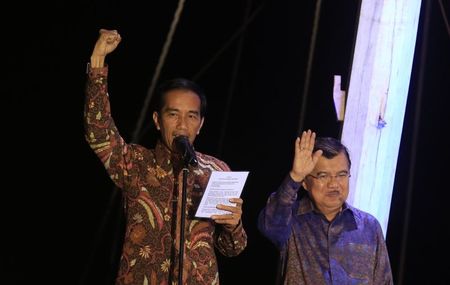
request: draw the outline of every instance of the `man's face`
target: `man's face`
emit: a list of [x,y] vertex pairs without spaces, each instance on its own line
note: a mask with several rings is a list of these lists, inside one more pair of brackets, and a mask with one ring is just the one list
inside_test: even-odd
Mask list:
[[201,101],[197,94],[189,90],[176,89],[166,93],[164,97],[164,104],[161,109],[160,113],[156,112],[153,113],[153,119],[157,128],[161,133],[161,137],[163,142],[167,147],[171,148],[173,140],[176,136],[183,135],[188,137],[191,144],[193,143],[203,124],[204,118],[201,118],[200,111]]
[[328,159],[323,156],[320,157],[313,171],[308,175],[303,183],[304,188],[308,191],[311,198],[314,202],[317,208],[330,220],[340,211],[343,204],[347,199],[349,191],[349,169],[348,160],[343,152],[330,159]]

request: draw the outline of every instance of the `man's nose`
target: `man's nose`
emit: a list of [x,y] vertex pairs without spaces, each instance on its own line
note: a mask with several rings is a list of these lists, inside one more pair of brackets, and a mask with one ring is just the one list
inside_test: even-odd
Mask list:
[[181,116],[180,116],[178,120],[177,125],[178,129],[187,129],[187,121],[185,117]]
[[337,184],[339,182],[339,178],[338,175],[329,175],[327,181],[328,184],[333,183],[333,184]]

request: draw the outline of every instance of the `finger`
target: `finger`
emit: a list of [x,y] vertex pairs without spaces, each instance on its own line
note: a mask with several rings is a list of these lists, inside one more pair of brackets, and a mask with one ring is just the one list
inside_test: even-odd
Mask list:
[[230,214],[224,214],[227,215],[240,215],[242,214],[242,210],[241,209],[236,207],[223,205],[219,204],[216,208],[224,211],[230,212]]
[[295,141],[294,145],[294,149],[295,155],[296,156],[299,154],[301,146],[300,147],[300,142],[301,140],[300,136],[298,136]]
[[103,28],[99,30],[99,32],[100,34],[105,33],[109,33],[118,34],[118,31],[114,29],[114,30],[103,29]]
[[308,145],[309,150],[312,151],[314,149],[316,134],[315,132],[311,132]]
[[232,214],[226,214],[224,215],[212,215],[211,218],[212,219],[216,222],[219,223],[223,223],[228,221],[236,220],[237,218],[238,217]]
[[306,142],[307,138],[307,133],[304,131],[303,131],[301,136],[300,143],[300,150],[303,150],[305,147]]
[[316,134],[310,130],[308,128],[308,130],[303,132],[302,135],[300,146],[300,151],[302,151],[304,153],[312,153],[312,151],[314,148]]
[[229,201],[230,203],[234,203],[237,205],[235,206],[241,208],[243,203],[243,200],[240,198],[230,198]]
[[241,212],[242,204],[234,205],[217,204],[216,207],[217,209],[224,210],[232,212]]
[[302,132],[302,136],[300,144],[300,150],[303,151],[307,151],[309,150],[311,135],[311,130],[307,130]]
[[108,43],[111,43],[115,41],[120,42],[121,38],[121,37],[117,30],[112,30],[100,29],[99,32],[100,36],[104,38],[105,38]]
[[233,220],[219,220],[214,222],[217,224],[226,225],[238,225],[239,223],[239,221]]
[[119,34],[107,34],[106,39],[109,44],[118,43],[121,41],[121,38]]
[[313,161],[314,165],[315,165],[322,154],[324,152],[321,150],[317,150],[313,155],[313,159],[312,157]]
[[216,223],[225,224],[238,224],[241,218],[241,214],[235,213],[231,213],[233,214],[217,215],[212,215],[210,218],[214,220]]
[[219,220],[234,219],[236,216],[232,213],[228,214],[218,215],[212,215],[211,218],[215,220]]
[[311,146],[312,132],[309,128],[307,132],[306,131],[305,147],[308,150],[310,150]]

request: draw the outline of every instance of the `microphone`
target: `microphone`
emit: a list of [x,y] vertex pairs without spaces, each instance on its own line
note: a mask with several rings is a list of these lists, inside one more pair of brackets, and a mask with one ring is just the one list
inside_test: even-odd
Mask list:
[[178,152],[181,154],[184,161],[185,165],[186,166],[190,165],[194,167],[197,166],[198,163],[195,151],[194,151],[193,147],[190,143],[188,138],[189,137],[180,135],[175,137],[173,142],[176,150]]

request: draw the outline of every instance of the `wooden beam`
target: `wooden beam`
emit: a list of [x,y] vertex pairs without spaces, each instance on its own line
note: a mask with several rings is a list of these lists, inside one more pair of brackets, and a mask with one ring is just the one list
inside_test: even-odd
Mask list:
[[386,235],[387,229],[391,199],[408,92],[421,4],[421,0],[362,0],[347,100],[342,135],[342,141],[349,149],[352,161],[350,188],[348,202],[352,205],[374,215],[380,222]]

